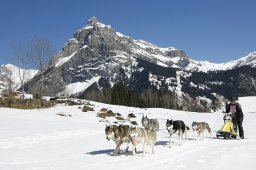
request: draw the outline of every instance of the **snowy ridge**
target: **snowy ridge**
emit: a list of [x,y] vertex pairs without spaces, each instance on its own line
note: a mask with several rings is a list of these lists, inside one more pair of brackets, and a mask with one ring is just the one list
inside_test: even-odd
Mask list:
[[162,52],[163,53],[173,50],[178,50],[178,49],[173,47],[161,48],[149,42],[142,40],[134,40],[134,42],[142,48],[146,49],[147,48],[157,49],[158,50]]
[[229,70],[234,68],[243,66],[248,65],[254,67],[256,67],[256,52],[251,52],[253,53],[249,53],[248,55],[243,57],[236,60],[230,61],[226,63],[222,63],[216,64],[218,63],[213,63],[206,61],[199,61],[191,60],[191,63],[185,68],[188,70],[196,70],[204,72],[212,71],[225,70]]
[[127,36],[122,34],[123,33],[117,32],[115,33],[120,37],[122,37],[131,38]]
[[[1,65],[0,70],[0,89],[6,89],[6,87],[8,83],[11,79],[12,85],[14,90],[18,90],[16,89],[20,88],[21,84],[19,73],[19,68],[16,66],[12,64],[7,64],[5,65]],[[24,75],[25,81],[25,82],[29,81],[32,78],[37,74],[38,70],[32,69],[20,69],[20,72],[22,76],[25,70],[25,77]]]

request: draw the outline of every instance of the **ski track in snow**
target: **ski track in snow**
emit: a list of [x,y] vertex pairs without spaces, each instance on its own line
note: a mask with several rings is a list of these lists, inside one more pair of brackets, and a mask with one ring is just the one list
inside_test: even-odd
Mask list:
[[[156,169],[159,167],[162,169],[179,169],[181,168],[198,169],[198,164],[205,169],[222,170],[227,168],[233,163],[233,159],[232,155],[226,154],[232,150],[236,153],[237,152],[243,153],[242,156],[245,160],[248,156],[248,154],[243,154],[247,152],[252,152],[249,150],[242,151],[246,148],[240,146],[245,144],[247,148],[252,149],[256,151],[254,147],[256,140],[223,140],[215,139],[205,138],[200,140],[192,139],[191,141],[187,140],[180,146],[177,144],[172,145],[172,147],[169,147],[169,142],[165,142],[160,140],[156,146],[156,153],[151,155],[151,148],[146,145],[146,153],[145,157],[142,157],[142,149],[139,145],[138,154],[133,156],[130,149],[127,153],[122,152],[121,155],[108,157],[113,154],[106,150],[106,153],[99,156],[102,160],[101,163],[105,165],[112,164],[118,164],[118,168],[125,170]],[[90,169],[96,169],[101,167],[98,164],[90,165]],[[127,167],[126,161],[132,161],[132,167]],[[193,155],[197,156],[201,152],[200,158],[195,161]],[[112,166],[107,166],[103,169],[112,169]],[[174,143],[177,143],[178,138],[175,139]],[[163,139],[168,140],[166,135]],[[211,159],[217,157],[219,158],[216,160]],[[230,145],[232,145],[232,149],[230,149]],[[161,145],[162,142],[165,145]]]
[[67,131],[55,132],[47,134],[40,134],[31,136],[21,137],[16,137],[12,139],[0,139],[0,148],[4,149],[16,147],[25,147],[26,145],[42,143],[50,142],[56,140],[72,138],[78,136],[83,136],[94,135],[101,132],[85,130],[86,129],[82,129],[78,130],[71,130]]

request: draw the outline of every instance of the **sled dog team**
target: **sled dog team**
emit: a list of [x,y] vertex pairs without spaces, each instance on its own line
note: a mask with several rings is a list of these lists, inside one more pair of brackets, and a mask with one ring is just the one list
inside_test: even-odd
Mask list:
[[[136,147],[138,144],[142,144],[143,148],[143,157],[145,153],[145,146],[147,145],[151,147],[152,151],[152,153],[156,153],[154,148],[157,141],[157,136],[156,132],[159,128],[159,123],[157,119],[150,119],[146,116],[143,115],[141,122],[144,128],[136,127],[131,127],[128,125],[106,125],[105,129],[106,139],[108,140],[112,140],[116,143],[116,147],[114,152],[114,156],[120,153],[120,146],[125,143],[127,145],[126,152],[128,151],[129,147],[129,141],[132,145],[132,153],[136,155]],[[172,136],[173,134],[177,134],[179,138],[179,144],[180,146],[183,139],[184,141],[187,135],[187,132],[189,129],[182,120],[171,120],[167,119],[166,125],[166,129],[167,129],[170,136],[170,146],[171,148],[172,140]],[[211,136],[211,129],[208,123],[204,122],[193,122],[192,125],[192,129],[198,133],[198,139],[202,136],[205,131],[206,131],[207,129]]]

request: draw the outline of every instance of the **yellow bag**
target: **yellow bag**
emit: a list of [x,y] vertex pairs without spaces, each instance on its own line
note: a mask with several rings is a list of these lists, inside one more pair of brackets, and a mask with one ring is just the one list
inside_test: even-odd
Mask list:
[[225,132],[229,133],[233,135],[236,135],[236,131],[234,129],[234,125],[232,121],[231,120],[227,120],[223,127],[222,128],[221,130],[220,128],[220,132]]

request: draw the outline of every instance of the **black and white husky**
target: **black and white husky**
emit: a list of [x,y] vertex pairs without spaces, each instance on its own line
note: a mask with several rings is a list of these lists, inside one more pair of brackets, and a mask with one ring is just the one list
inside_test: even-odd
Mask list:
[[175,120],[175,121],[167,119],[166,126],[167,129],[170,135],[170,146],[171,148],[172,141],[171,139],[173,134],[177,134],[179,138],[179,145],[181,145],[181,141],[186,139],[187,134],[187,130],[189,130],[189,126],[188,128],[182,120]]

